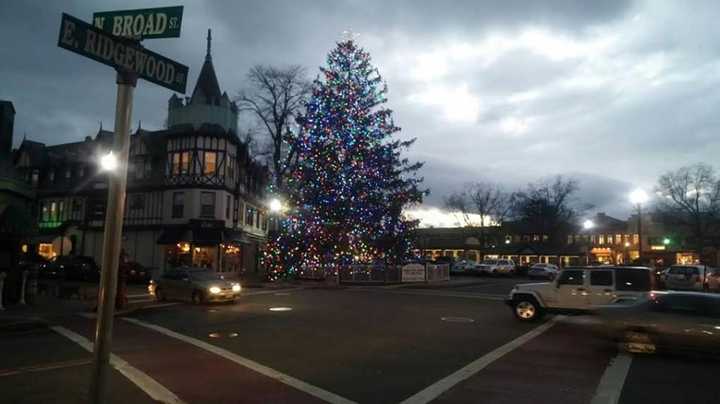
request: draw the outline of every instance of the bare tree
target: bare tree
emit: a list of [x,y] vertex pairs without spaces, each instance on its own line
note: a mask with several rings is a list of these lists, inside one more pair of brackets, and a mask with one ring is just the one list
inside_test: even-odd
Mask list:
[[300,112],[310,91],[310,83],[305,78],[305,70],[297,65],[279,67],[256,65],[250,69],[247,77],[248,87],[241,91],[237,99],[240,110],[250,112],[257,118],[259,125],[270,138],[270,150],[275,188],[283,190],[285,176],[291,172],[296,156],[294,145],[295,136],[291,128]]
[[574,201],[574,196],[579,189],[578,183],[572,179],[564,180],[562,176],[557,176],[553,181],[541,181],[537,183],[528,185],[526,189],[516,193],[513,205],[513,214],[515,218],[525,223],[538,232],[549,237],[550,242],[557,243],[561,235],[565,233],[572,227],[581,211],[588,208],[582,208]]
[[479,216],[480,222],[477,229],[481,244],[484,246],[486,241],[486,236],[485,227],[489,226],[491,222],[500,223],[506,218],[512,206],[513,194],[505,192],[502,188],[495,184],[487,182],[479,182],[468,186],[467,190],[453,193],[445,199],[445,206],[461,215],[466,227],[476,227],[479,224],[471,219],[471,214]]
[[706,246],[717,247],[719,243],[716,237],[720,228],[720,181],[713,167],[701,163],[690,166],[683,167],[675,171],[668,172],[659,178],[656,190],[660,197],[656,207],[656,212],[660,219],[670,224],[683,226],[691,233],[692,237],[690,241],[695,247],[702,257],[703,252]]

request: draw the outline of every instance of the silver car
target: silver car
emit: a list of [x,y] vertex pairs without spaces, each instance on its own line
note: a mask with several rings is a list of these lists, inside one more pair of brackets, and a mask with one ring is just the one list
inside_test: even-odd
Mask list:
[[720,354],[720,295],[695,292],[663,291],[653,291],[648,298],[634,303],[625,302],[606,306],[597,310],[599,322],[596,329],[603,333],[609,332],[611,337],[624,343],[625,348],[633,352],[642,352],[651,353],[657,350],[678,351],[699,351]]
[[151,282],[149,289],[158,301],[173,300],[183,300],[198,304],[210,302],[234,301],[241,291],[241,284],[224,279],[222,275],[207,269],[192,267],[180,267],[164,272],[159,280]]
[[704,265],[672,265],[665,273],[664,280],[665,288],[669,290],[707,291],[708,287],[708,276],[714,269]]

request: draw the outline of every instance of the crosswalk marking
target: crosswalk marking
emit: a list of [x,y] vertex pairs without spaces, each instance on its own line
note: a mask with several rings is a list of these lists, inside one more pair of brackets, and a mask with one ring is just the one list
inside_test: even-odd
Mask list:
[[632,362],[632,355],[622,352],[610,361],[601,379],[595,394],[590,404],[618,404],[624,384]]
[[132,318],[123,318],[124,320],[136,325],[153,330],[165,335],[195,346],[199,348],[217,355],[266,376],[332,404],[356,404],[355,402],[285,374],[234,353],[201,340],[184,335],[163,327]]
[[543,333],[553,326],[555,322],[563,318],[563,316],[558,316],[526,333],[504,345],[486,354],[462,368],[431,385],[401,402],[401,404],[423,404],[428,403],[458,384],[474,375],[495,361]]
[[[113,354],[110,355],[110,364],[127,378],[135,384],[153,399],[162,403],[173,404],[185,404],[182,400],[169,390],[145,373],[129,364],[129,363]],[[51,326],[52,330],[76,343],[89,352],[93,353],[93,343],[81,335],[61,326]]]

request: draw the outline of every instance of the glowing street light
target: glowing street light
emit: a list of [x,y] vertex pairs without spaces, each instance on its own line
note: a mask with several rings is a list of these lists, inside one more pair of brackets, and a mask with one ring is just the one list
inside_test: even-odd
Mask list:
[[644,190],[640,189],[636,189],[630,193],[629,198],[631,203],[637,207],[638,213],[638,259],[642,265],[642,249],[643,245],[642,228],[642,206],[649,198],[648,194]]
[[583,229],[587,230],[591,229],[595,227],[595,223],[592,220],[588,219],[582,223]]
[[269,203],[269,208],[271,212],[275,213],[279,213],[282,209],[282,203],[279,199],[275,198],[273,198]]
[[118,162],[117,158],[112,151],[111,151],[106,154],[100,157],[99,162],[100,167],[101,171],[115,171],[118,167]]
[[644,204],[649,198],[648,194],[643,190],[641,189],[637,189],[630,193],[629,198],[631,203],[635,205],[637,205]]

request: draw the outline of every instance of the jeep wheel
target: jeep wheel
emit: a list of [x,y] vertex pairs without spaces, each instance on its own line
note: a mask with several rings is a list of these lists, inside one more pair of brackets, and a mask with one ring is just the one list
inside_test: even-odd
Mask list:
[[518,320],[525,321],[529,322],[537,320],[542,316],[542,309],[537,303],[534,299],[526,298],[522,298],[515,301],[513,307],[513,311],[515,315]]

